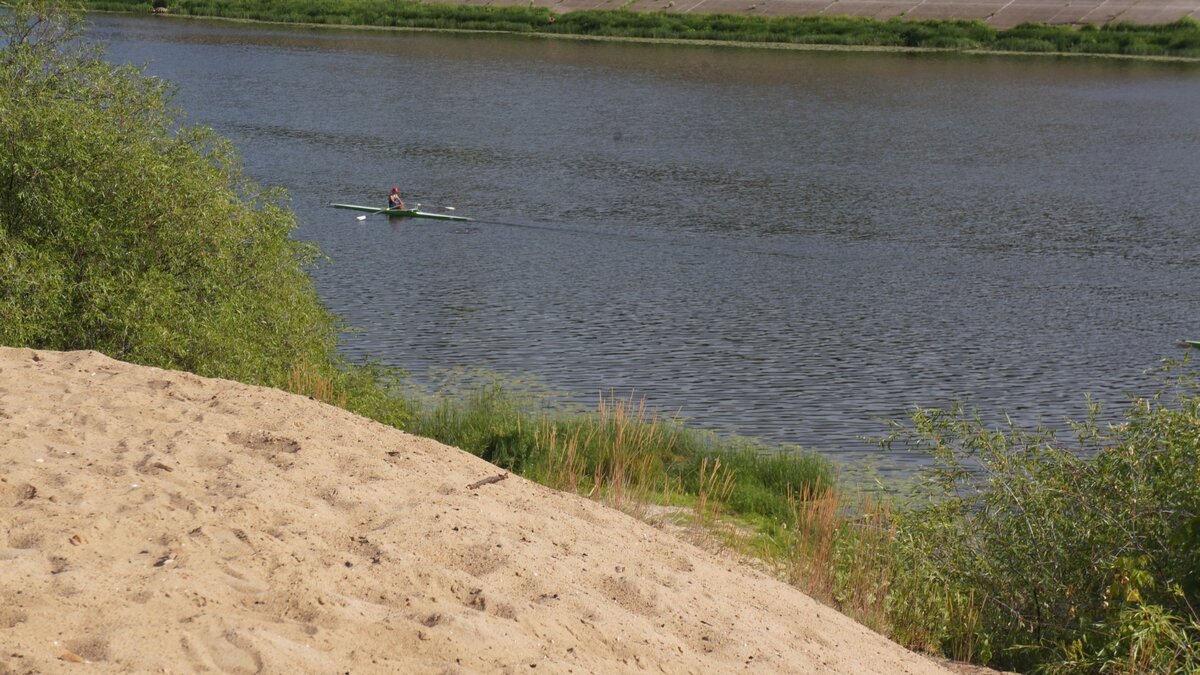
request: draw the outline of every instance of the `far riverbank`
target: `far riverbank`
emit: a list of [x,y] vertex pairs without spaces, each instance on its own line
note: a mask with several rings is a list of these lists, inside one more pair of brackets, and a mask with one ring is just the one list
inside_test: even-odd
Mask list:
[[[1023,23],[1004,28],[997,14],[966,20],[946,17],[919,21],[920,14],[906,15],[904,20],[857,16],[765,14],[757,13],[680,13],[661,8],[656,11],[631,11],[644,8],[629,2],[615,9],[584,9],[563,12],[564,6],[483,6],[408,2],[383,6],[373,2],[342,3],[332,7],[316,1],[284,8],[258,0],[233,6],[201,0],[175,0],[158,11],[177,15],[291,24],[375,28],[428,29],[500,32],[552,37],[565,36],[590,39],[617,39],[674,43],[801,48],[1060,54],[1079,54],[1200,61],[1200,24],[1194,17],[1200,10],[1200,0],[1188,0],[1178,8],[1185,13],[1172,23],[1136,24],[1117,16],[1115,22],[1079,26]],[[91,10],[115,12],[150,12],[150,4],[125,0],[106,0],[87,3]]]

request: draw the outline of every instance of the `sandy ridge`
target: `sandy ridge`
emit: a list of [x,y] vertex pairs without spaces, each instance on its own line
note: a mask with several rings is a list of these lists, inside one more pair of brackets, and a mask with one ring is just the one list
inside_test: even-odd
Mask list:
[[0,673],[67,672],[447,672],[642,672],[947,673],[780,582],[699,550],[664,532],[588,500],[550,490],[514,476],[470,490],[468,486],[499,469],[459,450],[367,421],[334,407],[274,390],[125,364],[92,352],[62,353],[0,348]]

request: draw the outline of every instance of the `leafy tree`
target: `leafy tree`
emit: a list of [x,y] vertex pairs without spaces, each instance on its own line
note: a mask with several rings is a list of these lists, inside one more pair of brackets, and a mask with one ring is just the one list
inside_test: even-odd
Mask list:
[[296,363],[335,375],[337,320],[321,305],[305,268],[317,260],[319,251],[288,236],[296,225],[281,192],[263,189],[245,177],[231,144],[208,130],[181,126],[170,104],[170,86],[137,68],[106,63],[99,50],[81,40],[82,12],[54,0],[22,0],[1,5],[0,22],[0,344],[62,350],[94,349],[122,360],[282,387]]

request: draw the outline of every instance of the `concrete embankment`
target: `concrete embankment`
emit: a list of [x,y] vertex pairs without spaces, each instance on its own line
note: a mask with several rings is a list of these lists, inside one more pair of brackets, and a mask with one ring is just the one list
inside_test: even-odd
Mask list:
[[[1185,17],[1200,19],[1200,0],[533,0],[533,5],[547,7],[559,13],[587,9],[631,9],[637,11],[661,11],[685,13],[724,13],[771,16],[854,16],[878,19],[902,18],[912,20],[979,19],[1000,30],[1030,21],[1052,24],[1103,24],[1118,21],[1146,24],[1166,23]],[[484,5],[525,4],[487,0],[462,0],[456,4]]]

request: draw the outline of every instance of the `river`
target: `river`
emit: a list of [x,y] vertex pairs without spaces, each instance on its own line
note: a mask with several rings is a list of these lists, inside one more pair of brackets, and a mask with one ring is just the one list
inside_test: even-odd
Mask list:
[[[187,123],[210,126],[234,140],[255,180],[288,189],[300,224],[296,237],[317,243],[331,260],[313,273],[323,300],[362,332],[346,337],[346,352],[406,368],[418,382],[431,382],[445,369],[485,368],[513,377],[534,377],[572,402],[591,403],[602,390],[638,397],[699,427],[819,450],[848,463],[901,472],[925,461],[919,454],[880,454],[865,440],[915,405],[942,406],[957,398],[1028,424],[1082,416],[1088,394],[1117,414],[1129,393],[1148,390],[1147,370],[1178,351],[1175,340],[1200,334],[1196,267],[1200,245],[1200,67],[1099,59],[816,52],[532,39],[511,36],[315,29],[94,15],[89,30],[115,61],[148,64],[149,73],[175,81]],[[389,221],[327,208],[331,201],[381,205],[392,184],[429,211],[448,205],[480,222]]]

